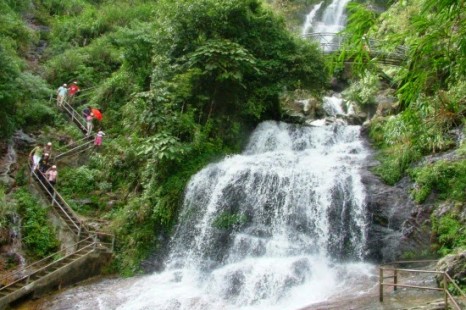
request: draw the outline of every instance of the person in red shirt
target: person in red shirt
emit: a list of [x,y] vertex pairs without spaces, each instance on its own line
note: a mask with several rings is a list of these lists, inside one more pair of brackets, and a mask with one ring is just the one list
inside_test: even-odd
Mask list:
[[68,91],[69,100],[70,104],[72,103],[74,98],[76,94],[76,93],[80,91],[80,89],[77,84],[78,84],[77,81],[75,81],[69,86]]

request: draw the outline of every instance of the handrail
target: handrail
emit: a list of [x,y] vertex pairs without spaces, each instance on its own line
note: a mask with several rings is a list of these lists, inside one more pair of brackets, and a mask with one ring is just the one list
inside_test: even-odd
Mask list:
[[74,151],[79,149],[92,143],[94,142],[91,140],[79,145],[72,148],[54,157],[55,160],[59,160],[59,159],[68,155],[69,154],[74,152]]
[[66,145],[64,145],[60,147],[55,148],[55,152],[63,152],[64,149],[68,149],[75,146],[77,144],[84,140],[88,140],[89,138],[90,137],[86,136],[82,138]]
[[[17,274],[24,274],[27,270],[48,260],[60,254],[60,253],[65,252],[72,248],[77,248],[78,250],[57,260],[53,261],[53,263],[60,261],[86,248],[88,246],[80,248],[76,246],[82,243],[92,240],[92,244],[96,242],[91,235],[89,237],[73,244],[73,245],[64,248],[38,261],[32,263],[28,265],[22,270],[9,275],[1,277],[0,280],[7,280]],[[12,282],[7,285],[0,288],[0,292],[5,289],[10,286],[11,286],[27,277],[32,275],[43,269],[43,267],[40,268],[27,275],[25,275],[18,279]]]
[[[321,32],[322,33],[315,32],[313,33],[307,33],[302,36],[304,38],[308,38],[313,39],[319,43],[323,51],[327,53],[337,52],[343,44],[347,42],[350,37],[343,33]],[[369,38],[365,38],[363,41],[369,52],[373,57],[377,58],[381,56],[384,58],[379,61],[389,61],[398,62],[404,59],[407,51],[407,47],[403,45],[396,46],[393,52],[383,51],[381,47],[385,46],[381,41]]]
[[77,123],[81,130],[82,131],[86,133],[87,133],[86,127],[85,124],[82,123],[80,119],[82,117],[76,111],[68,102],[67,100],[63,100],[62,106],[67,113],[71,116],[73,122]]
[[[73,219],[69,214],[63,207],[55,198],[57,196],[61,198],[62,202],[66,203],[60,195],[52,185],[40,171],[38,172],[43,175],[44,179],[47,183],[49,186],[45,185],[42,179],[37,175],[37,171],[33,171],[33,174],[35,177],[39,182],[43,189],[45,189],[48,194],[52,200],[52,206],[55,204],[61,209],[66,216],[74,225],[78,231],[81,231],[81,227],[79,227],[83,225],[79,222],[79,219]],[[53,194],[50,192],[49,188],[53,188]],[[77,221],[80,225],[76,224]]]
[[[413,288],[429,290],[442,291],[444,294],[444,299],[445,309],[448,309],[449,300],[456,310],[461,310],[460,306],[453,295],[448,291],[448,286],[451,282],[464,298],[466,298],[466,294],[461,290],[454,280],[450,277],[446,271],[423,270],[415,269],[406,269],[391,267],[384,267],[386,266],[397,265],[411,263],[426,263],[435,262],[438,260],[420,260],[416,261],[397,261],[390,263],[384,264],[379,267],[379,301],[383,303],[383,286],[390,286],[394,287],[394,291],[396,291],[398,287]],[[404,284],[398,284],[398,272],[403,272],[416,273],[428,273],[432,274],[443,275],[443,287],[439,288]],[[393,271],[393,275],[389,276],[384,276],[384,271]],[[393,278],[393,283],[387,283],[383,281],[386,279],[390,279]]]

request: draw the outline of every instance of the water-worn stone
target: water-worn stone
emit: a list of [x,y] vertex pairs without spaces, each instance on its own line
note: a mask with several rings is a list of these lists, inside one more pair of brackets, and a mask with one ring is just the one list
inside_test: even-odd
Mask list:
[[362,172],[362,181],[366,188],[367,194],[366,198],[369,220],[367,251],[366,257],[370,260],[381,262],[385,262],[397,260],[405,253],[418,253],[428,252],[430,248],[430,224],[428,226],[431,208],[427,207],[420,207],[414,204],[409,195],[408,191],[410,184],[408,179],[404,179],[394,186],[390,186],[383,183],[381,179],[373,174],[370,170],[378,163],[372,156],[368,160],[366,166]]

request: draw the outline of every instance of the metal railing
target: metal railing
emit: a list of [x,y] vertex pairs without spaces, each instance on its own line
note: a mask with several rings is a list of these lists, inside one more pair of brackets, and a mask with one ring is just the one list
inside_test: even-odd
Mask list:
[[[78,218],[74,213],[72,209],[54,187],[47,179],[45,175],[41,172],[37,170],[33,170],[32,174],[38,182],[48,195],[51,200],[52,207],[57,207],[61,212],[65,218],[66,223],[66,219],[69,220],[77,231],[78,238],[83,232],[89,233],[85,225]],[[73,231],[73,227],[70,227],[71,231]]]
[[91,148],[92,146],[93,141],[91,140],[89,141],[87,141],[79,145],[75,146],[64,152],[59,154],[54,157],[54,160],[57,161],[64,157],[71,155],[75,155],[85,151]]
[[[445,272],[428,270],[412,269],[405,269],[394,267],[391,265],[397,266],[404,264],[415,264],[424,263],[422,264],[437,262],[437,260],[420,260],[416,261],[398,261],[383,265],[379,267],[379,301],[383,302],[384,298],[384,294],[383,292],[384,286],[392,286],[395,292],[398,287],[411,288],[427,290],[439,291],[443,292],[445,309],[449,309],[449,301],[456,310],[460,310],[463,309],[453,295],[449,292],[449,285],[451,284],[460,294],[465,299],[466,295],[451,277]],[[441,275],[443,276],[443,287],[431,287],[406,284],[400,284],[398,281],[400,272],[415,273],[423,273]],[[393,271],[392,275],[384,275],[384,271]],[[384,282],[387,279],[393,279],[393,283]]]
[[[369,38],[364,38],[363,42],[368,54],[375,58],[380,62],[385,62],[394,64],[403,61],[406,57],[407,47],[402,45],[398,46],[392,51],[388,51],[384,49],[385,43],[381,41]],[[332,53],[340,51],[348,42],[351,39],[346,35],[338,33],[328,33],[308,33],[302,37],[304,37],[319,43],[321,48],[324,53]]]
[[80,139],[65,145],[60,146],[55,148],[55,152],[59,153],[63,153],[79,145],[85,141],[91,139],[87,136],[84,137]]
[[[0,278],[0,283],[8,283],[8,284],[0,288],[0,292],[3,292],[14,285],[21,282],[25,282],[25,285],[30,283],[30,278],[38,273],[47,269],[60,263],[66,259],[76,254],[85,252],[87,250],[94,250],[96,246],[96,241],[94,237],[90,236],[89,237],[78,242],[74,244],[52,254],[38,261],[31,263],[21,270],[14,273]],[[69,249],[73,249],[75,250],[71,253],[67,255],[66,254]],[[66,255],[64,256],[60,257],[61,255]],[[57,257],[61,258],[56,259]]]
[[84,122],[83,121],[83,116],[80,115],[69,103],[65,98],[61,106],[70,116],[71,117],[71,121],[75,123],[83,133],[87,134],[87,128]]

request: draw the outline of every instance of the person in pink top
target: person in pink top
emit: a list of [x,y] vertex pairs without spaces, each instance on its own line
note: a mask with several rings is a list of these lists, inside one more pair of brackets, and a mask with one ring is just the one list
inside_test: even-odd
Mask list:
[[[52,167],[45,172],[45,176],[49,183],[53,186],[55,186],[57,179],[58,174],[56,165],[53,165]],[[49,190],[52,190],[50,187]],[[48,184],[47,187],[49,187]]]
[[102,145],[102,141],[103,137],[105,134],[102,130],[99,130],[96,135],[94,142],[94,144],[96,147],[100,147]]
[[79,82],[75,81],[69,86],[68,91],[68,95],[70,104],[72,103],[75,96],[80,90],[80,89],[77,84]]
[[89,136],[91,133],[93,128],[93,124],[94,114],[91,112],[90,114],[86,116],[87,132],[86,136]]

